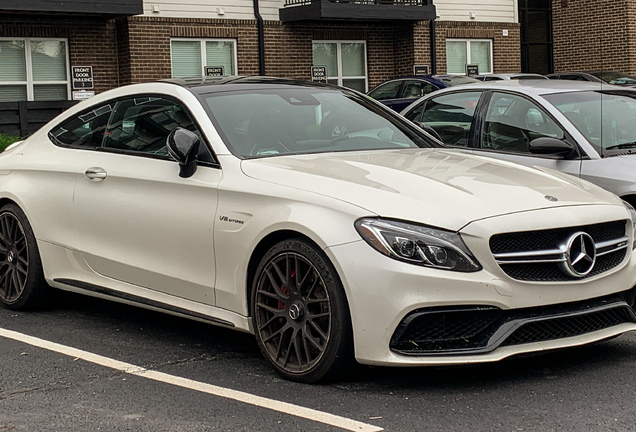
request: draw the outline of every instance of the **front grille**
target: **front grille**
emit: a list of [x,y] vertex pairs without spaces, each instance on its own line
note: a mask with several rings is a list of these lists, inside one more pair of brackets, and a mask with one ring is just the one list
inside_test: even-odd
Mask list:
[[[570,280],[575,279],[564,274],[557,266],[552,263],[512,264],[501,265],[503,270],[511,277],[515,279],[527,281],[540,281],[544,282]],[[623,260],[626,253],[626,248],[604,256],[598,257],[594,269],[585,277],[591,277],[609,270],[620,264]]]
[[[490,240],[490,249],[502,270],[512,278],[525,281],[564,281],[591,277],[606,272],[619,265],[625,258],[629,249],[629,240],[625,233],[626,223],[625,219],[606,223],[545,230],[508,233],[494,235]],[[596,260],[592,269],[586,274],[581,276],[568,274],[564,269],[567,259],[567,243],[571,236],[579,232],[587,233],[594,241],[596,248]]]
[[394,333],[389,346],[395,352],[408,355],[475,354],[490,352],[498,347],[553,340],[581,335],[613,327],[620,324],[636,322],[635,308],[636,288],[623,293],[580,302],[533,308],[507,310],[486,306],[425,309],[414,311],[403,320]]
[[614,309],[600,311],[579,316],[565,317],[561,317],[538,322],[529,323],[522,326],[514,333],[509,337],[505,341],[501,346],[514,345],[552,340],[582,335],[594,331],[600,330],[631,321],[627,308],[612,308]]
[[498,322],[502,316],[502,312],[499,308],[486,307],[478,308],[435,311],[429,311],[419,314],[411,315],[412,320],[404,320],[404,330],[400,335],[393,348],[403,351],[421,350],[426,351],[445,351],[463,349],[469,349],[476,346],[485,346],[488,342],[488,338],[499,326]]

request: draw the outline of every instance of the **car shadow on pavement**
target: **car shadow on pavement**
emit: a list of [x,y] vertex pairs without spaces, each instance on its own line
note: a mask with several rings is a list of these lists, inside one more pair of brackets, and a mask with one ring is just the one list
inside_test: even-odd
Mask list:
[[636,337],[629,333],[621,337],[599,342],[584,346],[514,357],[497,362],[461,366],[397,368],[362,366],[356,367],[344,380],[349,383],[373,382],[380,386],[388,385],[406,389],[436,389],[447,389],[451,387],[468,387],[483,388],[499,386],[503,382],[520,384],[529,381],[535,381],[539,378],[548,379],[560,378],[580,374],[603,374],[604,369],[620,363],[636,364]]
[[[56,299],[49,309],[37,312],[29,321],[40,322],[42,326],[50,326],[52,322],[58,322],[60,326],[69,325],[78,330],[73,332],[73,347],[90,350],[95,349],[94,341],[98,340],[116,350],[140,362],[145,366],[175,362],[181,357],[220,360],[230,358],[238,358],[257,369],[258,374],[271,373],[273,379],[277,374],[268,368],[252,335],[176,316],[119,303],[67,292],[56,292]],[[585,346],[511,358],[498,362],[464,366],[436,367],[376,367],[357,365],[334,384],[346,387],[355,387],[362,385],[397,387],[404,389],[429,389],[455,387],[486,387],[499,385],[502,381],[520,383],[555,376],[563,377],[570,374],[593,373],[602,373],[603,369],[619,362],[633,362],[636,357],[636,336],[630,333],[620,337]],[[105,352],[97,352],[108,356],[109,348],[105,348]],[[39,320],[38,315],[46,315],[47,319]]]

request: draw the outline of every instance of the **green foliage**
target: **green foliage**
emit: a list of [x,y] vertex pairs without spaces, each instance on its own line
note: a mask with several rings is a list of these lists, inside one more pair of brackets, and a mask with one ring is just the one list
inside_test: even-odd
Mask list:
[[15,142],[20,140],[20,138],[15,136],[7,135],[0,134],[0,152],[4,151],[9,145]]

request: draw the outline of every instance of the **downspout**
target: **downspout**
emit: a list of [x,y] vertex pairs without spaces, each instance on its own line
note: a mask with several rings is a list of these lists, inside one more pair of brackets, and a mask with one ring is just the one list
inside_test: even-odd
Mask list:
[[259,75],[264,76],[265,74],[265,58],[264,35],[264,21],[259,11],[259,4],[258,0],[253,0],[254,13],[257,23],[258,42],[259,60]]
[[436,45],[436,20],[434,19],[430,21],[430,29],[431,51],[431,72],[433,75],[437,74],[437,68]]

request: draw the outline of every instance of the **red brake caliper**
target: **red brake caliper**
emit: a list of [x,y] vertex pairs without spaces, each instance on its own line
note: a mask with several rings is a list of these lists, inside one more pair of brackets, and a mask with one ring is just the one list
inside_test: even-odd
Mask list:
[[[281,310],[285,309],[286,305],[286,303],[281,300],[278,300],[278,309]],[[284,284],[281,287],[281,293],[282,291],[285,295],[289,295],[289,291]],[[295,278],[295,274],[296,274],[295,270],[292,270],[290,275],[292,279]]]

